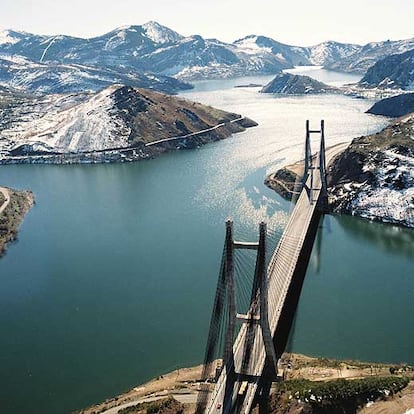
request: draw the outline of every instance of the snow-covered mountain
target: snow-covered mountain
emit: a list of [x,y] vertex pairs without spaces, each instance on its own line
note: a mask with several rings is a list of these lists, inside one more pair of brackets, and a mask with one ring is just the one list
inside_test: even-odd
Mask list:
[[38,93],[63,93],[83,91],[97,91],[115,83],[144,88],[154,89],[168,93],[177,93],[178,91],[191,88],[189,84],[167,76],[146,74],[131,70],[116,70],[112,68],[75,64],[43,63],[35,62],[21,56],[0,56],[0,86],[11,88],[22,91]]
[[297,65],[306,65],[311,63],[308,58],[307,53],[307,48],[286,45],[264,36],[250,35],[246,37],[238,40],[233,43],[241,53],[244,53],[251,56],[261,56],[264,58],[271,58],[284,65],[290,68]]
[[331,41],[308,47],[302,47],[283,44],[266,36],[250,35],[231,43],[225,43],[215,39],[205,39],[198,35],[184,36],[156,22],[149,22],[145,24],[121,27],[103,35],[87,39],[61,35],[52,36],[36,35],[8,30],[0,33],[0,56],[21,56],[39,64],[79,65],[121,72],[153,73],[188,80],[204,78],[219,78],[255,74],[274,74],[297,65],[320,65],[334,69],[349,71],[364,72],[380,58],[395,53],[399,53],[414,48],[414,40],[372,43],[362,46]]
[[379,60],[380,60],[387,56],[394,54],[399,54],[414,49],[414,38],[411,39],[395,41],[373,42],[367,44],[359,48],[356,52],[337,61],[329,64],[324,64],[327,68],[335,70],[365,74],[365,72]]
[[414,90],[414,49],[404,53],[388,56],[380,60],[371,67],[359,83],[362,87],[373,88],[400,89],[407,90]]
[[360,45],[351,44],[347,44],[331,41],[327,41],[314,46],[308,48],[308,58],[311,63],[315,65],[328,66],[347,58],[358,52],[361,48]]

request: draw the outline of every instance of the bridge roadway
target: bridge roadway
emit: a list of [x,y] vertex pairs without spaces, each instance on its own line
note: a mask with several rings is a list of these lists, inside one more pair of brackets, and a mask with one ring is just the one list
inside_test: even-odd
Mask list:
[[[319,214],[317,206],[320,195],[321,177],[318,169],[314,169],[313,185],[314,191],[309,190],[311,181],[310,175],[301,193],[276,249],[272,256],[268,268],[268,284],[269,320],[272,337],[274,337],[289,288],[292,282],[292,278],[298,263],[299,256],[304,246],[310,225],[316,214]],[[235,369],[236,373],[248,373],[250,380],[242,396],[238,395],[243,378],[236,382],[232,391],[232,398],[225,407],[223,404],[226,387],[227,372],[224,366],[212,393],[209,397],[205,413],[231,413],[237,403],[239,413],[247,414],[251,411],[253,402],[258,389],[259,381],[265,365],[265,352],[260,325],[254,324],[255,334],[248,368],[243,371],[241,365],[243,358],[244,346],[247,330],[247,324],[243,324],[233,345],[234,365],[226,368]],[[336,155],[343,151],[350,144],[340,144],[326,150],[326,160],[327,166]]]

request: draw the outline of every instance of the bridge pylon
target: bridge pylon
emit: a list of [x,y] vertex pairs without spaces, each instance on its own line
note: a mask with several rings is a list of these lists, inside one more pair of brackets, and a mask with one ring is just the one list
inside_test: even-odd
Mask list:
[[[302,181],[305,188],[307,188],[309,198],[311,205],[314,201],[313,196],[314,190],[320,190],[321,192],[318,201],[318,207],[320,211],[324,213],[328,212],[328,201],[327,182],[326,159],[325,132],[325,124],[324,120],[321,120],[320,125],[320,129],[316,130],[311,130],[309,120],[306,120],[306,133],[305,150],[304,173]],[[311,134],[319,134],[320,138],[319,153],[315,154],[312,154],[311,143]],[[321,188],[314,188],[314,171],[319,170],[320,176]]]
[[[196,413],[200,414],[206,412],[209,395],[209,381],[218,381],[223,370],[225,370],[226,391],[223,399],[221,413],[232,413],[234,408],[233,393],[235,382],[241,383],[241,390],[244,383],[257,379],[250,366],[250,361],[254,346],[256,336],[261,332],[261,340],[265,350],[267,379],[266,386],[276,379],[277,373],[277,359],[269,323],[268,304],[268,285],[266,251],[266,241],[267,225],[263,222],[259,225],[259,242],[241,242],[233,239],[233,223],[230,219],[226,221],[226,235],[220,271],[211,320],[202,375],[203,384],[199,393]],[[236,306],[236,287],[234,271],[234,250],[257,250],[255,272],[252,284],[249,307],[246,314],[237,313]],[[242,329],[246,329],[247,333],[243,348],[241,362],[235,363],[234,347],[235,329],[237,322],[241,323]],[[222,350],[218,350],[218,344],[224,335],[224,346]]]

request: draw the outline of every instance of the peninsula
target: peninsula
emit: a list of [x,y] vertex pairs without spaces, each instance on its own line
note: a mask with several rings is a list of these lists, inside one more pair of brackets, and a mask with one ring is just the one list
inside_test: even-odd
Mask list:
[[26,213],[27,213],[34,203],[34,194],[30,191],[18,191],[5,187],[0,187],[0,257],[6,252],[6,244],[16,239],[18,229],[23,220]]
[[[395,121],[378,133],[371,135],[355,138],[349,146],[333,160],[328,170],[328,192],[330,209],[334,212],[342,214],[350,214],[376,221],[391,223],[403,226],[414,227],[414,141],[412,137],[414,128],[414,112]],[[264,183],[288,200],[295,191],[295,185],[302,173],[302,162],[288,166],[268,176]]]
[[57,164],[115,162],[135,161],[154,157],[163,152],[177,149],[192,148],[228,137],[234,133],[244,131],[246,127],[257,126],[255,122],[238,114],[227,112],[181,98],[149,90],[119,85],[114,85],[95,93],[82,93],[58,95],[47,95],[42,97],[26,96],[13,97],[9,94],[2,110],[3,117],[0,121],[0,164],[31,163],[52,163]]

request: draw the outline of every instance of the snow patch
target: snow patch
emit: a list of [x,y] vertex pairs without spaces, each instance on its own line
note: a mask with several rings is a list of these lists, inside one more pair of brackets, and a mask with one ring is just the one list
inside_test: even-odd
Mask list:
[[180,35],[172,30],[159,24],[159,23],[152,21],[144,24],[142,26],[147,37],[156,43],[161,44],[169,43],[177,41],[181,39]]
[[13,45],[20,41],[20,39],[12,36],[10,31],[9,30],[5,30],[5,31],[0,32],[0,45],[7,44]]
[[[46,111],[42,110],[40,115],[31,115],[31,119],[24,119],[13,123],[10,129],[2,131],[2,135],[6,138],[8,146],[13,142],[13,147],[17,148],[27,144],[33,148],[40,147],[49,151],[64,152],[81,152],[123,147],[129,146],[128,138],[131,131],[117,114],[114,104],[113,93],[118,86],[113,86],[93,95],[88,95],[81,97],[76,95],[63,97],[55,96],[50,97],[40,103]],[[2,148],[3,143],[0,143],[0,152],[4,152],[8,148]]]
[[[243,52],[249,55],[257,55],[258,52],[271,53],[272,53],[272,49],[269,47],[262,47],[257,44],[257,41],[258,37],[256,36],[249,36],[237,42],[237,48],[241,50]],[[281,54],[280,56],[285,60],[283,56]]]
[[[362,186],[357,195],[351,204],[352,214],[356,214],[369,219],[380,219],[385,222],[401,224],[414,227],[414,158],[399,154],[394,151],[389,150],[384,152],[385,158],[378,166],[368,165],[363,169],[367,171],[375,168],[376,178],[376,183],[375,188],[371,185]],[[344,188],[348,191],[352,188]]]

